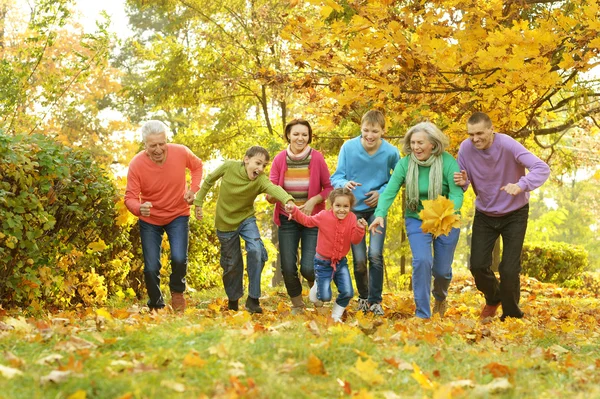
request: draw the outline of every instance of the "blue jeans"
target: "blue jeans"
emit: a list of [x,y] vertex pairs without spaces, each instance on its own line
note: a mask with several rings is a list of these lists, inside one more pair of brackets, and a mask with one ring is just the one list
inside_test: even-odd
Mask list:
[[248,278],[249,282],[248,287],[248,296],[257,299],[261,297],[261,275],[264,265],[268,258],[266,250],[260,236],[255,217],[249,217],[243,221],[235,231],[221,231],[217,230],[217,236],[220,242],[221,247],[220,252],[220,264],[223,270],[223,282],[225,290],[229,300],[237,300],[243,296],[243,276],[244,268],[241,249],[240,236],[245,240],[246,258]]
[[347,258],[345,257],[337,264],[335,273],[330,261],[321,259],[314,257],[314,266],[317,288],[317,298],[325,303],[332,299],[331,281],[333,280],[338,290],[338,295],[336,299],[336,303],[344,308],[347,307],[354,294],[350,274],[348,268]]
[[[423,233],[421,229],[422,221],[414,218],[405,218],[406,230],[412,254],[412,281],[416,310],[416,316],[420,318],[431,318],[430,298],[432,293],[435,299],[439,301],[445,300],[452,277],[452,264],[456,247],[459,239],[460,229],[454,227],[448,235],[442,235],[435,238],[430,234]],[[432,292],[431,285],[432,274],[434,279]]]
[[[378,228],[381,234],[374,234],[370,233],[369,246],[367,255],[366,237],[366,233],[362,240],[359,244],[351,245],[354,265],[354,274],[357,288],[360,298],[367,299],[370,304],[381,303],[382,297],[384,270],[383,248],[386,232],[386,228]],[[374,210],[360,212],[354,211],[358,219],[363,218],[367,221],[369,226],[375,218]],[[368,258],[369,267],[367,270],[367,259]]]
[[171,293],[184,293],[186,286],[186,281],[185,277],[187,272],[188,254],[189,222],[189,216],[179,216],[169,223],[163,226],[155,225],[139,220],[140,233],[144,262],[144,278],[149,297],[147,304],[149,308],[162,308],[166,305],[160,288],[160,271],[162,266],[160,260],[163,235],[166,232],[170,244],[171,260],[171,272],[169,286]]
[[[501,303],[503,312],[502,318],[509,317],[522,318],[523,314],[518,305],[520,300],[521,253],[528,223],[529,204],[509,214],[498,217],[490,217],[476,210],[473,222],[470,263],[471,272],[477,287],[484,294],[487,305],[496,305]],[[499,265],[500,283],[491,269],[493,250],[496,240],[501,235],[503,244],[502,259]]]
[[309,228],[304,226],[293,220],[289,220],[283,216],[280,218],[281,224],[278,230],[280,256],[281,260],[281,269],[286,289],[290,297],[296,297],[302,294],[302,288],[298,273],[298,252],[299,244],[301,244],[300,272],[303,278],[311,283],[315,280],[314,267],[314,258],[316,251],[318,228]]

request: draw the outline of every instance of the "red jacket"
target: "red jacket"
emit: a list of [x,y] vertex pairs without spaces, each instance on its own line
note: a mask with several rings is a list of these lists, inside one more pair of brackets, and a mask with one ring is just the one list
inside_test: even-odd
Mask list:
[[338,262],[347,255],[350,249],[350,245],[360,243],[364,236],[365,230],[361,227],[357,225],[357,218],[353,213],[349,213],[344,219],[338,219],[331,210],[324,210],[313,216],[304,215],[296,206],[292,213],[292,217],[301,224],[307,227],[318,227],[317,245],[316,250],[318,254],[331,260],[332,266],[334,269]]

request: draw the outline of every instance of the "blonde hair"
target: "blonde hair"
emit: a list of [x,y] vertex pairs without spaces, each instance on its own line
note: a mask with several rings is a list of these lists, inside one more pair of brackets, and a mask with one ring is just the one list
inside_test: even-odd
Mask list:
[[445,150],[449,144],[449,139],[437,126],[430,122],[422,122],[415,125],[408,130],[404,138],[403,151],[406,154],[410,154],[412,151],[410,144],[412,135],[419,132],[425,133],[430,143],[433,144],[432,155],[441,155]]

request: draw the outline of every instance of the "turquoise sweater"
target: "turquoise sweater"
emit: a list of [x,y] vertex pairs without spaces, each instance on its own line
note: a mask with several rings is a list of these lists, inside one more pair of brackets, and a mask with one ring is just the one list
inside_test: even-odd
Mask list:
[[[384,192],[380,196],[377,208],[374,215],[383,217],[387,216],[388,211],[403,184],[405,183],[410,156],[404,156],[397,164]],[[443,172],[442,195],[453,201],[455,210],[459,211],[462,206],[464,193],[462,188],[458,186],[454,183],[454,173],[460,171],[457,161],[449,153],[445,152],[442,154]],[[418,213],[423,209],[422,200],[428,200],[429,176],[430,167],[425,167],[419,166],[419,205],[416,213],[406,208],[406,217],[420,219]]]

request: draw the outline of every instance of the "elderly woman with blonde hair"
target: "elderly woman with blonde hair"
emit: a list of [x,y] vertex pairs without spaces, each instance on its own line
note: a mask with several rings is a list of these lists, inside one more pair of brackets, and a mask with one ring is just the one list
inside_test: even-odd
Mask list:
[[[429,233],[424,233],[421,228],[422,222],[418,214],[423,208],[422,200],[434,200],[440,195],[452,200],[456,213],[460,210],[463,200],[463,189],[454,183],[454,173],[459,171],[458,162],[445,150],[449,141],[442,131],[430,122],[422,122],[409,129],[404,138],[403,152],[407,155],[400,159],[385,190],[381,195],[375,213],[376,217],[370,226],[371,232],[377,232],[377,227],[384,227],[384,220],[402,185],[406,186],[406,210],[405,225],[412,253],[412,281],[417,317],[426,319],[431,317],[430,299],[432,292],[435,300],[433,311],[443,317],[448,307],[446,298],[452,275],[452,263],[459,236],[459,228],[453,228],[449,234],[436,237]],[[431,288],[432,275],[434,280],[433,292]]]

